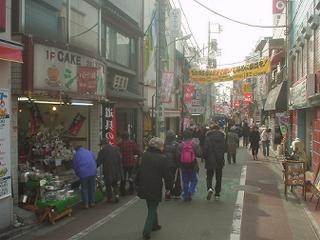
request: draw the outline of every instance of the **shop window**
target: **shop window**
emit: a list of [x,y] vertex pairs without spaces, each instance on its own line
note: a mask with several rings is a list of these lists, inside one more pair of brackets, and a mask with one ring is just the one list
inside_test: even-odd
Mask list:
[[25,1],[25,30],[27,34],[32,34],[32,35],[56,41],[62,42],[66,42],[66,0],[61,0],[51,1],[43,0],[39,1],[33,0]]
[[71,1],[71,44],[75,45],[75,46],[83,48],[95,54],[97,53],[98,45],[98,9],[88,3],[84,1]]

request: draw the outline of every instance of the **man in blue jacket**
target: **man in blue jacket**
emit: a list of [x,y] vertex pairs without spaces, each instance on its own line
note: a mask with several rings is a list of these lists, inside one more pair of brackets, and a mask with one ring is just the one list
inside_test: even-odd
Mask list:
[[87,209],[89,206],[94,208],[95,204],[96,179],[97,171],[97,167],[95,158],[94,154],[90,151],[80,146],[75,147],[76,152],[74,156],[73,163],[74,170],[76,174],[80,179],[81,189],[81,199],[82,197],[83,208]]

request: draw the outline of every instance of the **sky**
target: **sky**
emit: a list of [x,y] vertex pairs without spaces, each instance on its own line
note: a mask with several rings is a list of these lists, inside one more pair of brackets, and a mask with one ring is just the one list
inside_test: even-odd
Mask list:
[[[181,4],[190,26],[192,32],[200,48],[207,46],[208,38],[208,24],[209,20],[213,24],[219,23],[222,26],[223,30],[220,34],[211,33],[211,38],[215,37],[218,41],[218,46],[221,50],[221,57],[218,58],[218,67],[229,67],[225,64],[240,63],[235,65],[240,65],[256,46],[259,40],[265,37],[272,36],[272,29],[250,27],[234,23],[210,12],[192,0],[180,0]],[[272,0],[198,0],[198,1],[217,12],[228,17],[239,21],[257,25],[272,25]],[[182,23],[189,32],[184,16],[182,15]],[[171,0],[178,9],[179,7],[179,0]]]

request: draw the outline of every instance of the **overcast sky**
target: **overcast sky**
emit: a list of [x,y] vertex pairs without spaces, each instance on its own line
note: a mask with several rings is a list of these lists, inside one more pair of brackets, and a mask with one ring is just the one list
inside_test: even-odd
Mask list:
[[[223,31],[219,35],[212,33],[211,36],[218,39],[218,47],[222,49],[222,54],[218,61],[218,65],[221,65],[238,62],[242,62],[245,58],[254,48],[261,37],[272,36],[272,29],[256,28],[250,27],[231,22],[210,12],[202,7],[192,0],[180,0],[183,9],[186,15],[192,31],[200,47],[206,46],[208,41],[208,22],[219,23],[223,26]],[[198,0],[198,1],[219,13],[233,19],[244,22],[257,25],[272,25],[272,0]],[[178,0],[172,0],[177,8],[179,8],[179,4]],[[187,26],[182,13],[182,20],[187,30]]]

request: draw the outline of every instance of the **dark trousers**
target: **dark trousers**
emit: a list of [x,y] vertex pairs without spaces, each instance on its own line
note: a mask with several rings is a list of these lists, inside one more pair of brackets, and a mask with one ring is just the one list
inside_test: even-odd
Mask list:
[[107,181],[105,181],[106,191],[106,195],[108,200],[111,200],[112,198],[113,197],[117,197],[115,196],[119,195],[119,191],[118,182],[116,181],[111,182]]
[[90,204],[95,204],[95,200],[96,184],[96,176],[88,176],[90,177],[85,177],[80,179],[81,189],[81,195],[83,204],[87,205]]
[[265,156],[269,156],[270,141],[262,141],[263,155]]
[[243,138],[243,146],[246,146],[247,147],[249,143],[249,136],[244,135]]
[[232,153],[229,151],[228,150],[227,157],[229,165],[230,164],[232,159],[233,163],[236,163],[236,152]]
[[214,175],[214,172],[216,175],[215,194],[215,196],[220,196],[221,188],[222,172],[222,168],[219,168],[215,169],[207,169],[207,190],[212,189],[212,183]]
[[258,155],[259,145],[253,145],[255,146],[251,146],[252,151],[252,155],[255,156],[257,156]]
[[158,224],[158,216],[157,211],[159,203],[159,201],[156,201],[146,200],[147,208],[148,208],[148,212],[144,227],[143,231],[143,235],[147,235],[151,233],[153,228],[160,224]]
[[173,167],[174,168],[170,168],[170,176],[171,180],[170,182],[174,183],[173,184],[170,190],[171,195],[174,196],[180,196],[182,191],[181,184],[180,176],[180,172],[179,168]]
[[129,183],[129,193],[132,194],[133,194],[134,189],[134,185],[132,177],[133,177],[133,171],[134,167],[132,166],[128,167],[123,167],[124,178],[125,179],[121,181],[120,188],[120,193],[123,195],[125,195],[126,191],[126,182],[128,179]]
[[192,169],[181,169],[182,179],[183,191],[182,196],[185,200],[186,199],[190,197],[195,193],[198,180],[196,170]]

